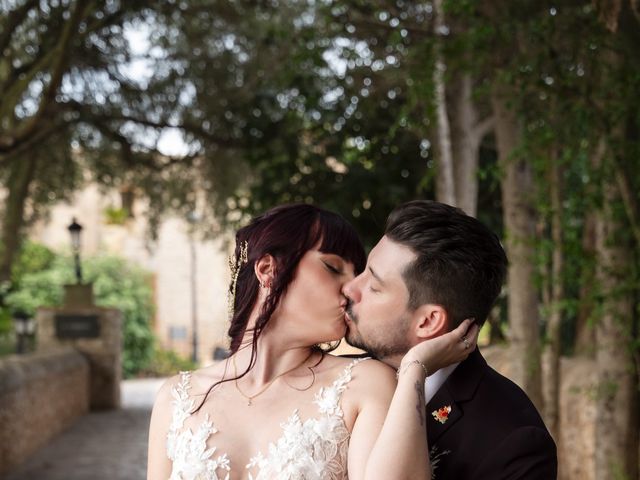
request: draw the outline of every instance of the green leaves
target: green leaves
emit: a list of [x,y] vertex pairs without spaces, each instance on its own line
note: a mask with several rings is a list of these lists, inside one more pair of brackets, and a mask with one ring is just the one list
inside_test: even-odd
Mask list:
[[[93,285],[94,297],[97,305],[116,308],[122,311],[124,319],[123,332],[124,345],[123,354],[123,372],[125,376],[130,376],[147,367],[153,354],[154,338],[150,324],[153,313],[153,298],[149,273],[120,258],[109,256],[100,256],[84,259],[82,263],[85,281]],[[72,259],[66,256],[58,255],[40,244],[29,242],[25,245],[13,271],[13,289],[5,297],[6,308],[0,310],[0,315],[10,317],[11,312],[22,311],[33,317],[38,307],[47,306],[61,306],[63,299],[63,285],[75,282]]]

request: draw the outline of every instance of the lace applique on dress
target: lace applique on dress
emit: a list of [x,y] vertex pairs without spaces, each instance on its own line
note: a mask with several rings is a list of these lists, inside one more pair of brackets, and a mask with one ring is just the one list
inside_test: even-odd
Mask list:
[[[274,442],[268,444],[266,455],[259,451],[244,468],[256,471],[255,475],[248,475],[251,480],[346,480],[348,445],[350,434],[344,422],[340,401],[342,393],[351,379],[352,368],[363,359],[356,359],[346,367],[342,374],[331,386],[321,388],[315,395],[314,402],[318,407],[320,416],[302,421],[297,410],[281,425],[282,435]],[[182,373],[182,382],[173,390],[174,402],[173,419],[168,437],[168,453],[173,462],[173,468],[170,480],[220,480],[229,478],[230,464],[226,454],[211,460],[216,448],[206,449],[208,437],[217,431],[207,416],[194,435],[190,430],[179,432],[193,408],[193,402],[188,396],[189,374]]]
[[194,402],[188,395],[190,376],[190,372],[181,372],[181,382],[172,389],[173,404],[172,420],[167,437],[167,455],[173,462],[172,472],[169,480],[229,480],[230,464],[226,453],[213,459],[216,449],[215,447],[207,449],[206,443],[209,437],[218,431],[210,420],[208,413],[194,434],[191,429],[181,430],[186,419],[194,408]]

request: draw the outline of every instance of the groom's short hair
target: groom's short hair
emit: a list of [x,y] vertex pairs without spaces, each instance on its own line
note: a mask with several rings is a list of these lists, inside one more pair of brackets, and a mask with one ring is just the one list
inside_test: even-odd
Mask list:
[[387,220],[385,235],[391,240],[410,248],[416,255],[416,259],[404,269],[403,277],[409,292],[409,307],[413,309],[428,303],[440,305],[448,312],[451,329],[455,328],[463,319],[474,317],[479,326],[484,323],[501,290],[507,267],[507,258],[497,236],[476,218],[467,215],[460,209],[439,202],[424,200],[417,200],[400,205],[392,211]]

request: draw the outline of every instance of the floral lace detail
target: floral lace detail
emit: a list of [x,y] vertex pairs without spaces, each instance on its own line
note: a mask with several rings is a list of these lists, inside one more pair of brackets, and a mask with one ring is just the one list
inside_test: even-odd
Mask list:
[[434,445],[431,449],[429,455],[431,466],[432,474],[431,478],[434,480],[436,479],[436,471],[443,456],[450,454],[452,452],[449,450],[445,450],[441,452],[438,452],[438,447]]
[[172,420],[167,437],[167,455],[173,462],[172,472],[169,480],[229,480],[230,464],[226,453],[214,459],[210,458],[217,452],[215,447],[207,449],[206,445],[207,439],[218,431],[210,420],[207,413],[205,420],[194,433],[190,429],[180,432],[186,418],[190,416],[194,406],[194,402],[188,395],[190,376],[190,372],[181,372],[181,382],[172,389],[173,403],[173,411]]
[[351,379],[352,368],[363,359],[356,359],[345,369],[340,377],[328,388],[323,387],[315,395],[314,402],[318,407],[322,416],[301,421],[297,409],[281,426],[284,434],[274,443],[268,445],[268,454],[266,458],[261,452],[254,456],[246,467],[250,469],[256,467],[260,470],[256,477],[249,475],[250,480],[265,480],[277,478],[279,480],[339,480],[347,478],[347,461],[348,445],[350,434],[344,422],[340,401],[341,395]]
[[[315,395],[314,401],[320,412],[320,416],[302,421],[297,410],[281,425],[282,434],[277,441],[269,443],[266,456],[261,452],[250,459],[245,469],[258,469],[255,475],[249,474],[249,480],[347,480],[347,455],[350,434],[344,422],[340,401],[342,393],[351,379],[352,368],[363,359],[356,359],[347,366],[339,378],[329,387],[323,387]],[[182,381],[173,390],[173,417],[167,440],[168,457],[174,462],[170,480],[229,480],[230,463],[226,454],[211,460],[217,448],[206,449],[208,437],[218,431],[207,416],[194,435],[190,429],[180,432],[184,422],[195,405],[188,395],[190,374],[182,372]]]

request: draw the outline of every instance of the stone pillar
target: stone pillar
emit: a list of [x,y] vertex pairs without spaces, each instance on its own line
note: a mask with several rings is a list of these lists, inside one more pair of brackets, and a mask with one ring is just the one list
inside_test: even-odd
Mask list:
[[84,302],[78,299],[77,288],[70,294],[68,288],[66,298],[68,305],[58,308],[43,307],[38,309],[36,316],[37,330],[37,350],[41,351],[62,346],[72,346],[87,358],[90,368],[90,408],[94,410],[120,408],[120,384],[122,377],[122,314],[118,309],[97,307],[90,304],[91,300]]

